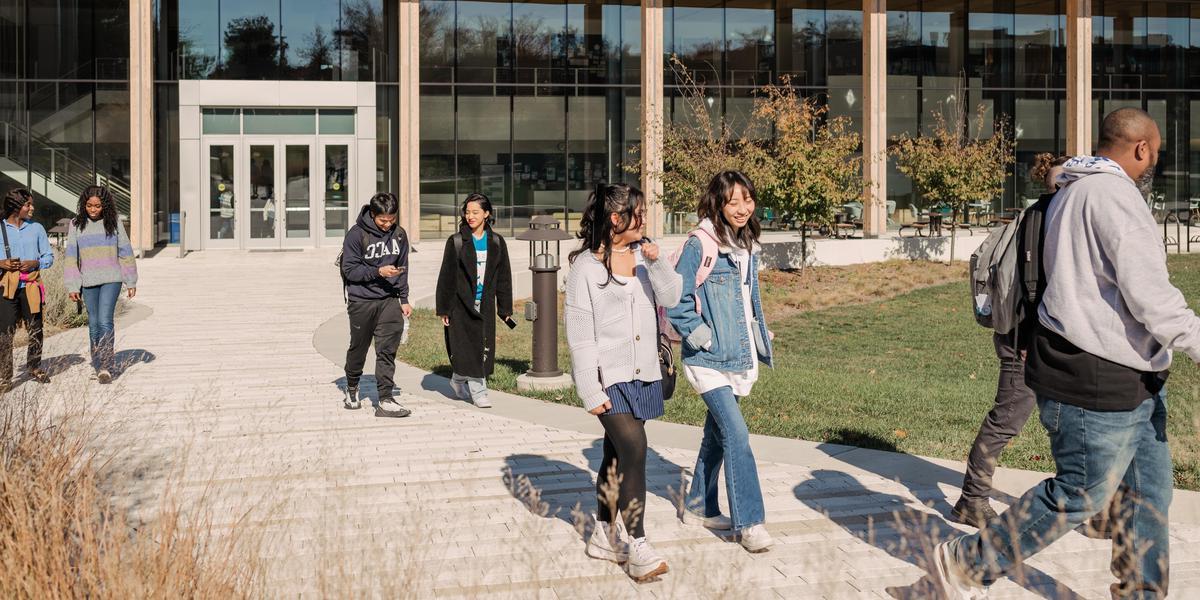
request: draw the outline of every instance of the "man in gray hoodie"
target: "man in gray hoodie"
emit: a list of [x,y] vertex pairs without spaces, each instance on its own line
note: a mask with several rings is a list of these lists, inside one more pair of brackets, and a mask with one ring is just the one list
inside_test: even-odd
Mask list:
[[936,546],[932,576],[946,598],[978,598],[987,592],[985,586],[1112,504],[1114,550],[1111,568],[1118,581],[1110,588],[1113,598],[1163,598],[1167,594],[1169,542],[1167,515],[1172,493],[1173,475],[1166,434],[1165,380],[1176,348],[1200,362],[1200,320],[1169,280],[1161,233],[1146,203],[1161,142],[1157,125],[1145,112],[1127,107],[1108,114],[1102,124],[1097,156],[1077,157],[1065,164],[1059,190],[1046,213],[1043,238],[1044,294],[1038,313],[1039,327],[1027,352],[1026,383],[1036,392],[1041,422],[1048,431],[1057,474],[1025,493],[1009,510],[977,532]]

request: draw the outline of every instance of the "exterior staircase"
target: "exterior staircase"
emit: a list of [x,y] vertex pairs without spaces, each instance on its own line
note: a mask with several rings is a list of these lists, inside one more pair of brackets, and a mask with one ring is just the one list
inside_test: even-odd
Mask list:
[[68,212],[73,213],[78,209],[78,199],[83,190],[92,185],[102,185],[108,187],[116,204],[118,212],[126,217],[130,214],[131,199],[130,182],[96,172],[95,166],[88,160],[84,160],[63,146],[36,135],[20,124],[0,120],[0,173],[18,182],[28,182],[32,191],[64,207]]

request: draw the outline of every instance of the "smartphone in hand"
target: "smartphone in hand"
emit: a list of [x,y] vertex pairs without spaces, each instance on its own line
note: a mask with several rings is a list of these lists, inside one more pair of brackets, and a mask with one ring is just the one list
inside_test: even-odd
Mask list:
[[504,323],[511,329],[515,329],[517,326],[517,322],[510,316],[504,318]]

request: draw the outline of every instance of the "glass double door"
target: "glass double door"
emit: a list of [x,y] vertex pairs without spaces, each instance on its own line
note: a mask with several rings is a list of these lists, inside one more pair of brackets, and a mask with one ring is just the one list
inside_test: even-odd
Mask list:
[[204,151],[207,158],[208,208],[206,237],[208,247],[249,248],[307,247],[339,244],[350,222],[350,141],[325,139],[315,136],[295,136],[269,137],[246,136],[231,138],[206,138]]

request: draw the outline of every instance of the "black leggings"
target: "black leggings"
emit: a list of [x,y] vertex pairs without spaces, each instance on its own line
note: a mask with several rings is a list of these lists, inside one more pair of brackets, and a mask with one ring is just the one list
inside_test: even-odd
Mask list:
[[600,421],[605,430],[603,457],[597,482],[597,519],[602,522],[611,523],[613,519],[613,507],[605,494],[605,489],[616,483],[609,484],[611,469],[620,480],[615,506],[631,536],[635,538],[645,537],[643,522],[646,498],[646,464],[647,442],[644,422],[627,413],[599,416]]

